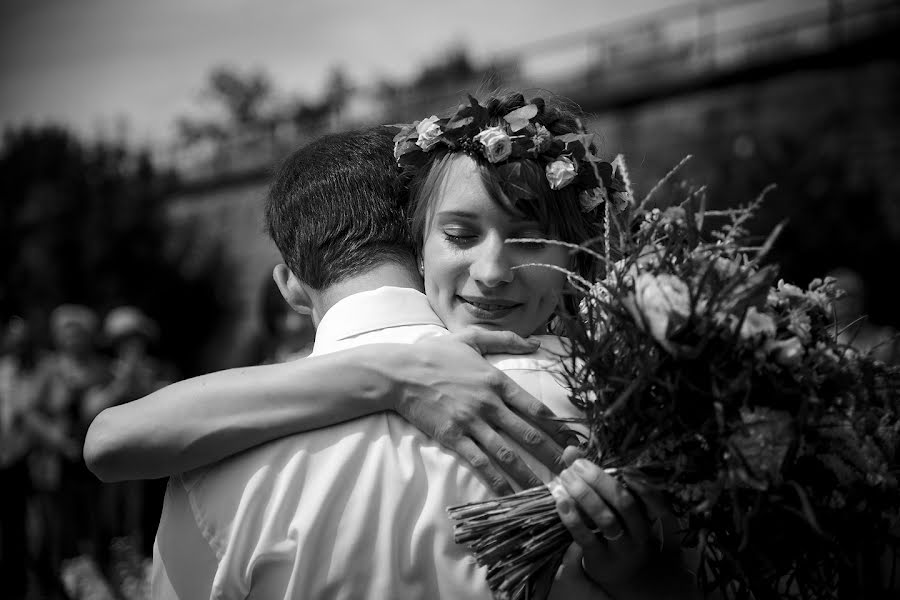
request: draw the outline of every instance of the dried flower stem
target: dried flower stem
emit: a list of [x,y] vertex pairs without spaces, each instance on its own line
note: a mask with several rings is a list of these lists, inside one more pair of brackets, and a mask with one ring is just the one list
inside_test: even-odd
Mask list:
[[576,282],[583,286],[583,291],[587,292],[591,289],[592,283],[579,275],[565,268],[554,265],[542,263],[524,263],[526,264],[517,265],[511,268],[512,270],[516,270],[527,267],[544,267],[565,274],[570,281]]
[[682,166],[688,162],[692,157],[692,155],[688,154],[661,179],[657,182],[651,190],[646,194],[644,198],[638,206],[637,212],[643,211],[651,198],[664,184],[680,170]]

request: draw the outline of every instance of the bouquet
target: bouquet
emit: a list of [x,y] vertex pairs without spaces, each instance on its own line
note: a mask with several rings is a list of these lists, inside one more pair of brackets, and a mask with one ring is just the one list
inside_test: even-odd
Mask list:
[[[706,190],[679,184],[680,201],[663,210],[646,208],[652,195],[669,179],[671,173],[640,204],[619,215],[609,212],[605,250],[583,245],[576,251],[593,252],[607,264],[602,281],[589,281],[569,274],[580,300],[580,312],[568,320],[573,354],[566,370],[572,401],[584,411],[591,436],[585,444],[586,455],[626,484],[631,480],[663,494],[681,526],[680,541],[699,555],[695,578],[705,595],[717,592],[727,598],[859,598],[888,586],[881,564],[892,564],[900,513],[898,474],[900,438],[900,369],[877,362],[838,342],[832,304],[839,293],[831,279],[815,279],[805,290],[779,279],[776,267],[762,263],[781,226],[759,245],[749,243],[747,226],[763,199],[733,210],[704,211]],[[468,544],[479,563],[488,566],[488,583],[500,599],[531,596],[539,579],[557,567],[571,539],[558,517],[548,488],[537,488],[490,501],[451,508],[457,542]]]

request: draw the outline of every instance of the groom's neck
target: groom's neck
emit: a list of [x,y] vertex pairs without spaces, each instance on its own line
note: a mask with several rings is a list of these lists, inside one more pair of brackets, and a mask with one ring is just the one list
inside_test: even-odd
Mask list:
[[317,325],[322,316],[336,303],[344,298],[357,293],[374,290],[386,286],[409,288],[424,291],[421,277],[412,265],[401,264],[392,262],[384,262],[366,272],[343,280],[321,291],[315,303],[316,313],[314,320]]

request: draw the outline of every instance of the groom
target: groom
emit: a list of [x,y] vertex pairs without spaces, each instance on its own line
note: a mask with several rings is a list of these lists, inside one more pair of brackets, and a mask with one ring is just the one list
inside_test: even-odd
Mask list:
[[[154,552],[153,597],[157,599],[232,598],[491,598],[484,573],[453,539],[446,506],[489,498],[490,491],[470,467],[394,414],[381,413],[334,426],[288,437],[170,480]],[[277,173],[266,207],[267,226],[287,264],[276,267],[275,278],[285,299],[295,310],[312,314],[317,327],[313,356],[373,342],[411,343],[446,332],[421,291],[393,169],[391,134],[382,128],[327,136],[293,154]],[[553,591],[559,597],[596,597],[600,590],[568,564]],[[538,377],[534,392],[560,387],[548,372],[549,355],[531,359],[525,370]]]

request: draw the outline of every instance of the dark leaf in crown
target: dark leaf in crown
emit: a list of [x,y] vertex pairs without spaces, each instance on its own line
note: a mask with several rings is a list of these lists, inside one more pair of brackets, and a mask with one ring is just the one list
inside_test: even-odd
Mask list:
[[511,141],[512,150],[511,151],[510,159],[519,159],[517,158],[533,159],[533,155],[532,151],[533,145],[530,139],[525,137],[514,137]]
[[486,124],[489,118],[489,114],[487,109],[479,103],[477,99],[469,95],[470,106],[467,108],[472,111],[469,114],[474,118],[474,122],[478,125]]
[[501,179],[504,192],[513,204],[521,199],[532,198],[536,197],[536,192],[542,188],[543,182],[543,173],[532,161],[524,160],[513,160],[497,166],[497,172]]
[[[398,159],[398,163],[401,168],[408,169],[417,169],[422,167],[428,161],[428,154],[420,151],[411,151],[401,155]],[[411,142],[407,142],[414,146]]]
[[397,124],[385,125],[388,127],[398,128],[400,130],[393,139],[394,142],[404,141],[417,136],[415,124],[419,122],[418,121],[413,124]]
[[449,121],[446,127],[447,130],[453,130],[468,126],[472,123],[474,119],[472,116],[468,116],[460,117],[458,112],[454,117],[454,118]]
[[597,176],[591,165],[582,164],[572,184],[579,189],[589,190],[600,186],[602,182],[598,180]]
[[558,138],[553,138],[550,142],[548,148],[545,152],[546,155],[550,157],[556,157],[565,152],[565,144]]
[[613,167],[609,162],[603,161],[595,163],[599,177],[601,178],[605,186],[616,191],[625,191],[614,187],[613,186]]

